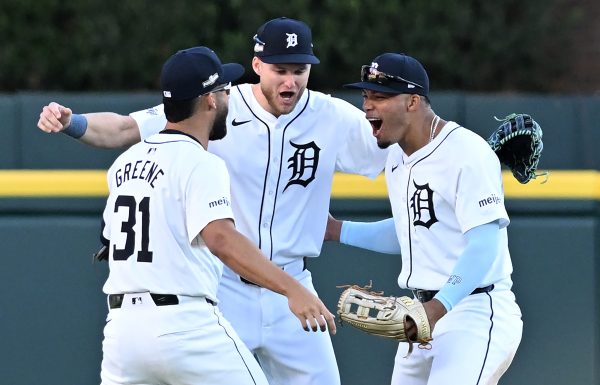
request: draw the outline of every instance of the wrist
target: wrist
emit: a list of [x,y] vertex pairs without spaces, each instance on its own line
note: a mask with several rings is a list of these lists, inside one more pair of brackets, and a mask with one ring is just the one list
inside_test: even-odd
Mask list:
[[334,220],[333,225],[333,233],[332,240],[338,242],[340,242],[341,236],[341,231],[344,221],[340,220]]
[[87,129],[88,123],[87,119],[84,115],[76,114],[72,114],[70,124],[61,132],[67,135],[76,139],[82,137],[85,133]]
[[326,229],[325,237],[325,241],[331,241],[340,242],[340,236],[342,224],[343,221],[338,220],[333,217],[329,213]]
[[443,306],[443,310],[444,314],[453,309],[453,304],[446,298],[438,292],[431,301],[435,300],[438,303]]
[[434,297],[434,299],[423,304],[430,326],[432,333],[436,324],[448,311],[442,303]]

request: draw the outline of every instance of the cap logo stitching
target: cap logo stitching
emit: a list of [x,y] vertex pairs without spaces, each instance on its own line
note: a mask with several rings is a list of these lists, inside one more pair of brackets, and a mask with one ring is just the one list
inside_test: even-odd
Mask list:
[[294,47],[298,45],[297,36],[297,34],[293,33],[286,33],[287,38],[286,40],[287,44],[286,48]]
[[202,82],[202,86],[205,87],[209,86],[215,83],[219,76],[218,73],[214,73],[214,74],[209,76],[208,80]]
[[171,97],[171,92],[169,91],[163,91],[163,96],[169,98]]

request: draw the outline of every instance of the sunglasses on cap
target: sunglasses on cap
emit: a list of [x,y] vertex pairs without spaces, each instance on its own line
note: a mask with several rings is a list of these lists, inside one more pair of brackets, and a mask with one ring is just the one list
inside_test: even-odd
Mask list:
[[225,83],[216,87],[207,93],[214,93],[218,92],[225,91],[228,96],[230,94],[231,84],[232,83]]
[[378,70],[372,66],[368,65],[363,65],[361,68],[361,81],[365,82],[369,82],[376,83],[383,85],[387,85],[393,81],[406,83],[422,89],[425,87],[417,83],[410,81],[399,76],[392,75],[382,72]]

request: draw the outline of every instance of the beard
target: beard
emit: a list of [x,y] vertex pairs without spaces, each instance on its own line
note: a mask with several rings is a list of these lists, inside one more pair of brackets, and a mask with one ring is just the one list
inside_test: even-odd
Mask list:
[[284,103],[280,100],[281,96],[278,92],[266,87],[262,84],[260,84],[262,94],[263,94],[268,104],[270,109],[270,113],[277,117],[291,113],[294,109],[299,101],[301,96],[304,91],[304,88],[295,93],[292,99],[288,103]]
[[223,139],[226,136],[227,132],[226,120],[228,112],[226,108],[221,108],[218,112],[215,118],[212,129],[209,136],[209,140],[212,141]]

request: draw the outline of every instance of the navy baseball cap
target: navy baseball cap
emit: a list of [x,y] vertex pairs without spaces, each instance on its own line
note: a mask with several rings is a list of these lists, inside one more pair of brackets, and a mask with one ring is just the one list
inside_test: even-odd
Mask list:
[[312,36],[311,29],[303,22],[285,17],[281,17],[267,22],[260,27],[254,37],[254,54],[264,62],[271,64],[316,64],[320,63],[319,59],[313,54]]
[[232,82],[240,78],[244,72],[244,68],[241,64],[235,63],[222,64],[215,52],[209,48],[200,46],[178,51],[173,55],[164,63],[161,74],[161,85],[163,92],[163,98],[174,100],[182,100],[191,99],[207,93],[222,85]]
[[343,86],[347,88],[363,89],[386,93],[397,94],[416,94],[429,97],[429,79],[426,71],[420,62],[411,56],[399,53],[385,53],[376,57],[371,64],[362,66],[361,71],[361,81],[357,83],[347,84]]

